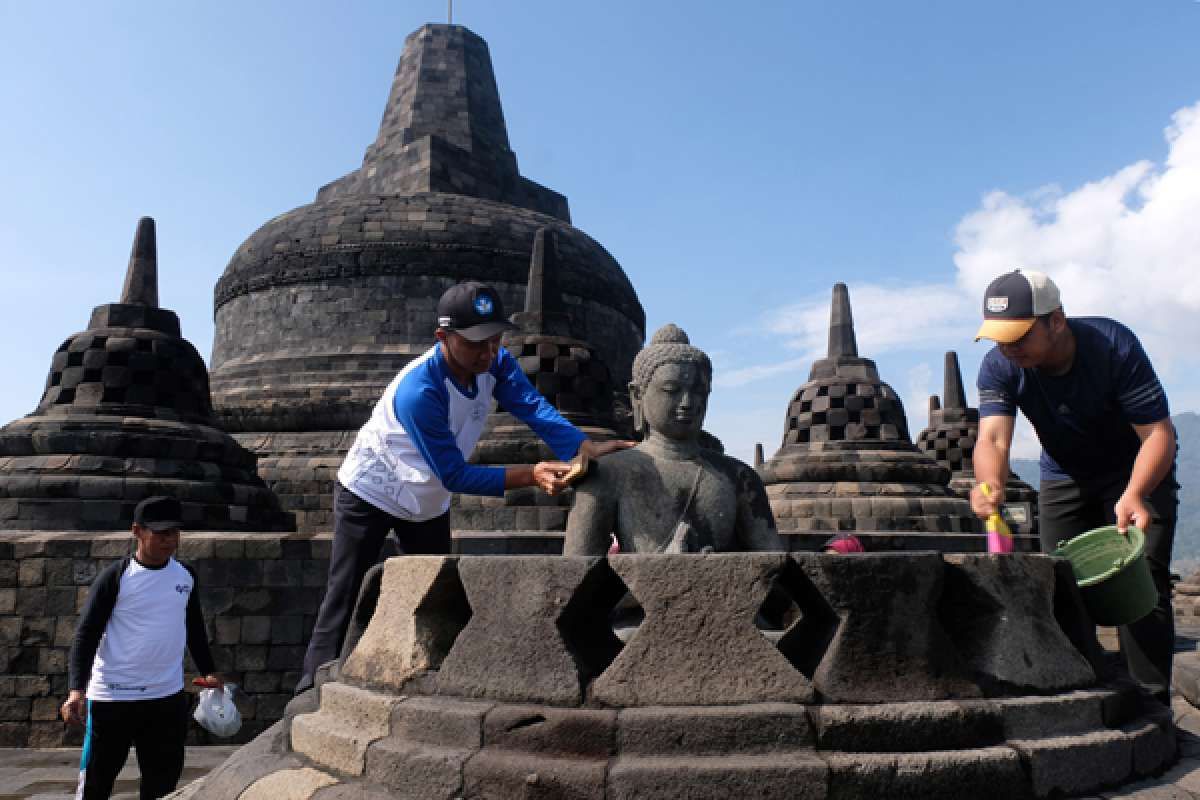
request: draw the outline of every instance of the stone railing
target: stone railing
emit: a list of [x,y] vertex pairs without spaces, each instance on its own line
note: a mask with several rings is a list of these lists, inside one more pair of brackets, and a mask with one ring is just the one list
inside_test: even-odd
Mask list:
[[294,700],[284,720],[180,796],[196,800],[342,797],[381,798],[721,798],[1023,798],[1088,793],[1160,770],[1176,753],[1171,717],[1147,713],[1130,693],[1096,685],[1102,659],[1066,563],[1039,555],[945,556],[930,552],[838,556],[811,554],[627,555],[606,557],[402,557],[385,563],[374,616],[345,661],[318,673],[318,689]]

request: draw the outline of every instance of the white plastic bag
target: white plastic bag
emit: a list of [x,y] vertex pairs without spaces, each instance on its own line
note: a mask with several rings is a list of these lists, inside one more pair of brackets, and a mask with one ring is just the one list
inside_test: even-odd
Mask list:
[[235,684],[226,683],[223,690],[210,688],[202,691],[199,696],[199,701],[193,715],[194,719],[205,729],[216,736],[224,738],[234,735],[240,728],[242,720],[234,701]]

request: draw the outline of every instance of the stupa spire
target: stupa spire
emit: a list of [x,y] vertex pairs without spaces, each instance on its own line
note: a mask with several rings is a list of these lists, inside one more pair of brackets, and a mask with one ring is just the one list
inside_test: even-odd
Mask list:
[[957,353],[949,350],[945,355],[944,370],[944,384],[943,399],[946,409],[966,409],[967,405]]
[[133,242],[121,296],[120,303],[131,305],[141,305],[153,308],[159,308],[158,293],[156,236],[154,219],[150,217],[142,217],[138,222]]
[[558,282],[560,268],[556,233],[551,229],[542,226],[535,233],[531,254],[524,310],[512,315],[512,322],[520,327],[525,334],[571,337],[570,320],[564,309]]
[[830,324],[828,346],[828,358],[849,357],[858,357],[858,352],[847,285],[840,282],[834,285]]

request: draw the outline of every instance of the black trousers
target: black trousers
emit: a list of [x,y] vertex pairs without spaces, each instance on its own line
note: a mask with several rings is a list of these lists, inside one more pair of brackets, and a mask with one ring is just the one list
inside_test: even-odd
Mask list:
[[188,716],[190,701],[188,694],[182,690],[176,694],[159,699],[122,701],[89,701],[85,737],[81,760],[80,784],[83,800],[107,800],[111,795],[116,777],[126,762],[131,745],[135,748],[140,774],[140,799],[147,800],[162,797],[174,791],[183,769]]
[[384,540],[390,532],[394,532],[405,554],[446,554],[450,552],[451,539],[448,513],[427,521],[417,522],[405,521],[384,512],[335,482],[334,491],[334,535],[326,591],[305,655],[302,677],[296,688],[300,691],[312,684],[313,675],[321,665],[338,657],[365,573],[378,561]]
[[[1173,469],[1146,501],[1153,517],[1145,532],[1145,552],[1159,600],[1153,611],[1138,622],[1119,628],[1120,646],[1132,679],[1164,703],[1169,699],[1175,636],[1171,598],[1170,561],[1177,516],[1177,485]],[[1097,479],[1042,481],[1039,496],[1039,527],[1043,552],[1053,552],[1057,543],[1094,528],[1115,524],[1114,506],[1127,485],[1128,474],[1119,474]]]

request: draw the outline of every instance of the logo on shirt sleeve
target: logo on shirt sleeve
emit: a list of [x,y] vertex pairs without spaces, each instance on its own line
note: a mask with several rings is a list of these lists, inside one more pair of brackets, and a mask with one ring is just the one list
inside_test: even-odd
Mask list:
[[178,584],[174,587],[176,591],[181,594],[185,594],[191,591],[191,585],[185,584]]

